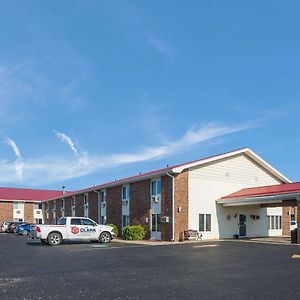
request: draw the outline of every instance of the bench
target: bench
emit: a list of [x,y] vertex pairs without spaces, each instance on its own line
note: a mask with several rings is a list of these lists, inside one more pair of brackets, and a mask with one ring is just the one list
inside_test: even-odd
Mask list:
[[199,238],[202,242],[202,234],[196,230],[191,230],[192,229],[188,230],[185,230],[184,233],[184,240],[199,240]]

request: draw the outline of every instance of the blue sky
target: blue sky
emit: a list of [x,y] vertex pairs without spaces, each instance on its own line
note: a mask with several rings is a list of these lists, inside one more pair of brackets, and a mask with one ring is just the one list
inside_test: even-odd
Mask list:
[[245,147],[249,147],[292,180],[299,180],[298,168],[300,161],[298,153],[299,139],[300,87],[299,83],[300,63],[300,6],[299,1],[77,1],[12,1],[0,2],[0,185],[9,186],[60,189],[63,184],[70,190],[77,189],[170,165]]

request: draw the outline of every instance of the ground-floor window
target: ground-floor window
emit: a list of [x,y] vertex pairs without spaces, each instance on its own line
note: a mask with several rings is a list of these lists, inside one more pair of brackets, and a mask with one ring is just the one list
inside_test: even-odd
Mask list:
[[152,214],[152,231],[157,232],[161,232],[161,214]]
[[122,227],[125,227],[129,225],[129,216],[127,215],[123,215],[122,218]]
[[42,219],[34,219],[35,224],[42,224]]
[[211,231],[211,214],[199,214],[199,231]]
[[268,216],[268,229],[271,230],[275,230],[282,229],[282,216],[278,215],[271,215],[273,216]]

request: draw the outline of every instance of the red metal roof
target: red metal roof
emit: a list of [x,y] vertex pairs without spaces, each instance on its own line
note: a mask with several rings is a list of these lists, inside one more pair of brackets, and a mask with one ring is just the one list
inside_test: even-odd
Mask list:
[[50,190],[31,189],[19,188],[8,188],[0,187],[0,200],[17,200],[30,201],[28,200],[35,201],[41,201],[46,200],[50,198],[58,197],[62,195],[62,191]]
[[300,194],[300,182],[295,182],[297,183],[287,183],[275,185],[258,187],[248,188],[242,189],[236,192],[226,196],[222,197],[221,199],[245,198],[249,198],[267,196],[278,195],[282,194],[295,193],[299,192]]

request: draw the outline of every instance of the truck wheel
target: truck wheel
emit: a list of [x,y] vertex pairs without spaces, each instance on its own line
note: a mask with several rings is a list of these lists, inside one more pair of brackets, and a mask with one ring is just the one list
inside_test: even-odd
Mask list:
[[40,240],[42,244],[49,245],[49,242],[47,240],[43,239]]
[[100,234],[99,241],[102,243],[109,243],[111,240],[111,236],[109,232],[103,232]]
[[57,245],[61,244],[62,240],[61,234],[57,232],[53,232],[49,234],[47,240],[49,244],[49,245],[53,246],[57,246]]

